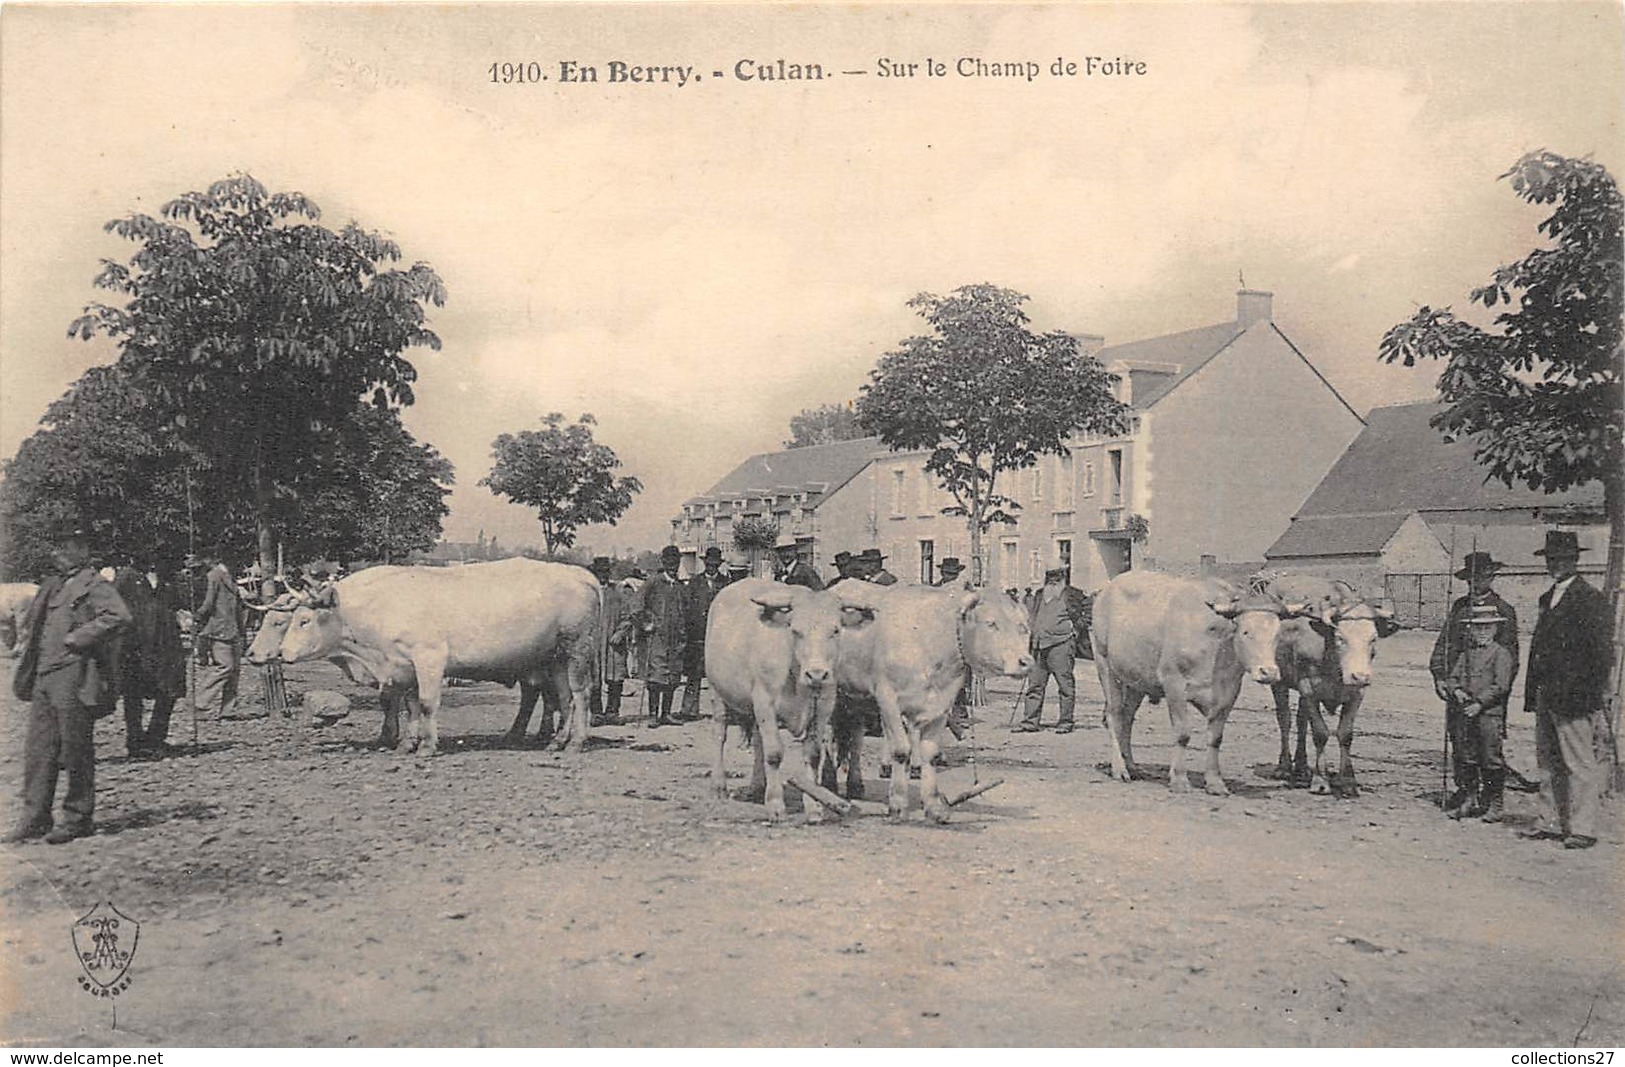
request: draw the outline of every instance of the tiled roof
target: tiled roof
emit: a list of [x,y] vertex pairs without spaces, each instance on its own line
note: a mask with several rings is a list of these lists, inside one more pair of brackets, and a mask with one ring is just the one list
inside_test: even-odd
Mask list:
[[1434,401],[1375,408],[1368,414],[1366,426],[1298,511],[1299,518],[1394,512],[1548,508],[1602,506],[1602,484],[1591,483],[1563,493],[1547,494],[1519,485],[1509,488],[1498,480],[1486,482],[1488,472],[1473,459],[1474,444],[1470,438],[1447,443],[1428,420],[1442,408]]
[[1379,555],[1410,513],[1390,513],[1381,515],[1302,518],[1295,519],[1284,534],[1265,552],[1265,559],[1302,558],[1357,555]]
[[1233,321],[1107,347],[1099,352],[1097,357],[1103,365],[1120,360],[1177,364],[1180,372],[1146,384],[1145,395],[1134,395],[1133,407],[1144,410],[1182,382],[1226,347],[1245,330],[1239,323]]
[[740,498],[767,487],[809,487],[816,484],[821,487],[825,499],[863,470],[873,455],[887,450],[876,436],[756,455],[747,459],[703,494],[707,498]]

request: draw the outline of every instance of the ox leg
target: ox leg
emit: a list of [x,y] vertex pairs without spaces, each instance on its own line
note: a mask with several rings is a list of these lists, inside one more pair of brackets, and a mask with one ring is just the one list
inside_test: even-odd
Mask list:
[[1339,741],[1340,753],[1338,783],[1338,792],[1340,796],[1351,799],[1360,796],[1351,759],[1351,751],[1356,716],[1363,699],[1363,693],[1357,692],[1347,699],[1340,713],[1336,737]]
[[399,736],[395,748],[396,754],[403,755],[412,753],[419,747],[420,739],[421,701],[415,689],[402,694],[400,699],[405,711],[405,727],[399,731]]
[[761,686],[756,686],[752,697],[759,741],[762,746],[764,782],[764,804],[769,822],[781,822],[786,813],[784,798],[782,765],[784,757],[784,748],[776,717],[774,696]]
[[448,656],[444,648],[423,651],[414,657],[414,667],[418,681],[420,708],[419,720],[421,735],[418,751],[419,757],[430,757],[436,753],[438,746],[438,734],[437,717],[442,698],[444,674]]
[[1331,790],[1325,771],[1324,753],[1329,734],[1320,700],[1313,697],[1305,697],[1300,704],[1300,713],[1307,713],[1309,720],[1309,726],[1315,745],[1315,755],[1309,789],[1313,795],[1328,795]]
[[750,743],[752,751],[752,774],[747,787],[746,798],[752,802],[764,802],[766,790],[765,757],[765,743],[762,731],[752,725],[743,725],[750,735]]
[[518,746],[523,744],[541,690],[534,682],[527,680],[520,680],[520,704],[514,721],[504,736],[505,743]]
[[560,701],[569,716],[564,737],[555,744],[561,750],[567,743],[572,753],[583,753],[589,730],[591,697],[597,691],[596,644],[596,632],[589,632],[576,639],[566,660],[555,667],[554,680]]
[[1105,703],[1103,715],[1109,739],[1110,756],[1113,774],[1120,782],[1129,782],[1135,776],[1130,742],[1133,717],[1142,698],[1138,692],[1130,690],[1108,666],[1106,657],[1097,655],[1096,664]]
[[1181,677],[1163,678],[1170,723],[1174,734],[1175,748],[1170,762],[1169,787],[1172,792],[1189,792],[1191,787],[1186,768],[1186,761],[1191,733],[1192,708],[1187,704],[1184,682]]
[[1275,683],[1270,687],[1275,705],[1280,740],[1279,759],[1273,776],[1279,780],[1290,782],[1292,775],[1292,759],[1290,749],[1290,738],[1293,718],[1292,711],[1292,690],[1283,683]]
[[379,747],[386,749],[398,747],[401,737],[400,711],[404,698],[401,694],[387,691],[381,688],[379,694],[379,701],[383,716],[381,730],[377,743]]
[[1312,783],[1307,754],[1306,737],[1311,716],[1308,709],[1316,700],[1311,684],[1306,682],[1299,698],[1296,721],[1296,743],[1290,782],[1293,788],[1306,788]]
[[735,710],[724,706],[715,719],[715,756],[712,769],[712,783],[714,795],[720,799],[729,799],[726,775],[726,743],[730,719],[736,716]]
[[904,722],[896,692],[889,686],[883,685],[876,690],[875,698],[880,710],[883,734],[891,764],[888,794],[888,816],[895,819],[903,818],[908,810],[909,776],[909,761],[911,750],[910,733]]
[[1207,716],[1207,732],[1208,738],[1204,774],[1204,789],[1210,796],[1228,796],[1230,792],[1223,778],[1220,763],[1220,753],[1229,712],[1229,707],[1223,707]]
[[940,716],[927,722],[920,732],[918,749],[921,769],[921,793],[926,819],[943,825],[949,821],[949,807],[941,794],[935,760],[941,749],[941,738],[946,722],[945,717]]

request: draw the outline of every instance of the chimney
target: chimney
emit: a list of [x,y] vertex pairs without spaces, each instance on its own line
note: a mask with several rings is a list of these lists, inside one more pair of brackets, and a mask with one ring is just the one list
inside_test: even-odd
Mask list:
[[1244,289],[1240,289],[1237,293],[1237,324],[1244,329],[1260,321],[1268,322],[1272,320],[1272,292]]

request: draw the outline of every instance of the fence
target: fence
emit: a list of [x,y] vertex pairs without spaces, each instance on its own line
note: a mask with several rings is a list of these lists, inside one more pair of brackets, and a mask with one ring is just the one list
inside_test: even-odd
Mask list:
[[1384,576],[1384,589],[1387,601],[1395,613],[1396,621],[1408,628],[1435,630],[1441,628],[1448,613],[1450,600],[1466,591],[1464,582],[1445,573],[1389,573]]

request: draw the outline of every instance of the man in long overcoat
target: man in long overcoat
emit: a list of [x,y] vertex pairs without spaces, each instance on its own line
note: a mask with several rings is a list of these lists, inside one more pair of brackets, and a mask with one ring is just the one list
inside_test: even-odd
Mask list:
[[[146,567],[120,567],[115,578],[115,587],[133,616],[122,649],[123,676],[122,685],[127,753],[134,757],[155,757],[171,752],[166,738],[173,706],[186,690],[185,654],[177,612],[181,609],[180,595],[171,578],[177,568],[173,560],[155,562]],[[150,722],[143,728],[144,701],[150,698],[154,702]]]
[[603,606],[599,636],[599,659],[603,672],[602,684],[594,686],[590,711],[594,726],[617,725],[625,680],[629,677],[627,644],[629,635],[625,625],[628,609],[627,597],[624,588],[612,579],[612,560],[608,557],[594,557],[589,569],[600,582]]
[[685,607],[687,635],[684,694],[679,717],[682,721],[694,721],[700,718],[699,708],[701,681],[704,675],[706,629],[711,602],[719,591],[728,584],[728,578],[721,573],[722,552],[716,545],[708,546],[702,558],[703,570],[688,580]]
[[676,546],[669,545],[662,549],[659,571],[644,584],[632,613],[635,625],[645,635],[647,654],[644,682],[647,687],[652,718],[651,727],[673,724],[671,709],[676,686],[681,682],[688,635],[684,604],[685,594],[684,583],[677,577],[682,555]]
[[[15,697],[32,703],[24,753],[24,814],[4,842],[16,843],[43,836],[48,844],[62,844],[93,833],[95,752],[93,734],[94,720],[112,710],[119,678],[117,638],[130,622],[130,613],[112,585],[90,568],[88,539],[82,531],[70,528],[58,533],[51,557],[56,573],[42,584],[24,619],[23,652],[12,677]],[[53,807],[60,770],[68,775],[62,822],[53,826]]]
[[1595,714],[1601,709],[1609,667],[1611,625],[1605,597],[1577,574],[1580,547],[1574,531],[1550,530],[1541,552],[1554,585],[1539,600],[1539,616],[1531,641],[1526,676],[1526,705],[1536,715],[1536,759],[1542,772],[1540,824],[1519,834],[1532,839],[1561,839],[1567,849],[1585,849],[1596,844],[1596,823],[1605,770],[1595,751]]

